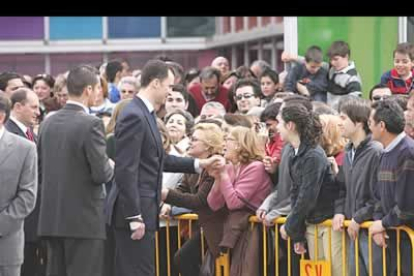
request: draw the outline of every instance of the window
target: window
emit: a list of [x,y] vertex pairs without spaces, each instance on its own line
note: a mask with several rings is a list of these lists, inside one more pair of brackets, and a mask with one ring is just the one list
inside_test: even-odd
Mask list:
[[0,40],[40,40],[44,38],[44,17],[0,17]]
[[102,17],[50,17],[50,40],[61,40],[84,39],[102,39]]
[[161,17],[108,17],[108,37],[111,38],[157,38],[161,36]]
[[195,37],[199,36],[204,37],[213,35],[215,32],[215,17],[167,17],[167,37]]

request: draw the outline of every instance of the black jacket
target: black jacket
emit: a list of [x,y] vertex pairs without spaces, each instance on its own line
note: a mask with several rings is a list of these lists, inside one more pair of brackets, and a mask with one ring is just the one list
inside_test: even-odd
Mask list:
[[116,228],[120,228],[129,229],[129,221],[125,218],[141,215],[146,226],[146,230],[156,231],[158,227],[159,221],[158,213],[161,199],[162,177],[162,171],[177,172],[194,173],[194,160],[189,158],[181,158],[171,155],[166,155],[162,145],[161,136],[153,116],[140,98],[136,97],[124,108],[117,121],[115,132],[116,147],[115,160],[115,180],[108,196],[106,210],[106,222],[109,224],[114,223]]
[[305,241],[305,237],[306,223],[315,224],[323,222],[324,220],[332,218],[334,213],[334,203],[338,193],[338,189],[335,185],[334,177],[332,173],[331,168],[324,151],[320,146],[312,147],[305,143],[301,143],[297,155],[295,155],[294,149],[291,145],[291,152],[289,158],[289,168],[292,181],[291,200],[292,210],[287,219],[285,226],[285,230],[294,242],[301,241]]

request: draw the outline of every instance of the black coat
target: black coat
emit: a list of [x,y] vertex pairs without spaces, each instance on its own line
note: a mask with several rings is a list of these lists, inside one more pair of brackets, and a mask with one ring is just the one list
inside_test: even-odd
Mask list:
[[187,158],[181,158],[166,154],[163,148],[160,134],[155,119],[142,100],[138,97],[134,97],[132,101],[125,107],[118,118],[115,131],[116,150],[115,159],[115,180],[108,197],[106,209],[107,210],[106,219],[108,224],[113,224],[117,228],[129,229],[129,221],[125,218],[142,215],[145,225],[145,229],[154,231],[158,228],[159,222],[158,212],[161,199],[162,177],[162,171],[194,173],[194,163],[193,159]]
[[331,170],[330,164],[324,151],[320,146],[312,147],[302,142],[296,155],[292,146],[289,160],[289,169],[292,180],[291,199],[291,204],[292,208],[291,212],[288,216],[285,226],[286,231],[293,241],[305,241],[305,232],[306,226],[305,222],[315,224],[323,222],[324,220],[332,218],[334,214],[334,204],[339,192],[339,188],[335,184],[335,180]]

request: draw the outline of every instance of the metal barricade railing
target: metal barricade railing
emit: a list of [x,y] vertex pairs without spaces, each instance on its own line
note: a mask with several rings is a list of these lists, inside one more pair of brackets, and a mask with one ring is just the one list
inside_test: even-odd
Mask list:
[[[167,260],[167,276],[171,276],[172,266],[172,261],[170,258],[171,246],[171,239],[172,237],[170,233],[171,221],[177,221],[177,237],[178,249],[180,249],[182,245],[181,235],[182,225],[181,223],[185,222],[188,223],[188,234],[190,239],[192,237],[193,227],[193,221],[198,221],[198,215],[194,214],[186,214],[182,215],[176,216],[171,219],[165,219],[165,229],[166,235],[165,244]],[[228,254],[223,254],[215,260],[215,276],[229,276],[230,271]],[[160,247],[159,234],[157,231],[155,238],[155,242],[156,248],[155,252],[156,266],[156,275],[160,276],[160,258],[159,249]],[[204,261],[205,251],[205,242],[203,230],[204,229],[200,228],[201,242],[201,260]]]
[[[401,275],[401,254],[400,250],[401,236],[401,231],[406,232],[411,242],[411,250],[412,258],[414,255],[414,230],[406,226],[403,226],[394,228],[390,231],[396,231],[397,253],[397,275]],[[328,226],[328,241],[329,257],[328,261],[331,261],[332,255],[331,249],[332,245],[332,220],[327,220],[315,226],[315,261],[318,257],[318,227],[324,226]],[[275,275],[279,275],[279,226],[284,224],[287,218],[283,217],[275,220],[274,222],[275,238],[274,251],[275,259]],[[346,237],[347,233],[346,228],[350,225],[351,221],[344,221],[344,229],[342,232],[342,274],[343,276],[347,275],[347,253],[346,255],[347,246]],[[267,255],[268,257],[267,248],[267,234],[266,227],[263,227],[263,275],[267,276]],[[370,233],[368,233],[368,255],[369,263],[368,272],[370,276],[378,276],[373,274],[373,250],[372,237]],[[359,248],[358,244],[359,240],[358,237],[355,241],[355,260],[356,276],[359,276]],[[291,259],[291,241],[289,237],[288,242],[287,258],[288,276],[292,276]],[[386,276],[387,269],[386,256],[386,248],[382,247],[382,256],[383,276]],[[250,224],[262,224],[255,215],[250,218]],[[360,229],[367,229],[374,223],[370,221],[371,222],[365,222],[360,225]],[[411,266],[412,275],[414,275],[414,261]],[[302,254],[300,259],[305,259],[304,254]]]
[[[170,245],[171,238],[170,231],[170,222],[174,220],[178,221],[177,232],[178,249],[181,248],[181,222],[187,222],[189,230],[189,239],[192,235],[193,222],[199,219],[196,214],[185,214],[166,220],[166,240],[167,262],[167,275],[171,276],[172,261],[170,259],[170,254],[171,250]],[[401,241],[401,231],[404,231],[408,236],[411,242],[411,253],[414,257],[414,229],[404,226],[391,229],[396,232],[397,252],[397,275],[401,275],[401,253],[399,249]],[[318,248],[319,250],[318,231],[321,226],[326,226],[328,230],[328,261],[332,263],[332,254],[331,250],[332,244],[332,220],[327,220],[315,226],[315,233],[314,260],[318,262]],[[275,275],[278,276],[281,264],[279,262],[279,226],[283,225],[286,221],[285,216],[274,220],[274,253]],[[351,221],[344,221],[344,229],[341,234],[342,266],[342,276],[348,275],[347,251],[348,247],[346,228],[350,225]],[[230,275],[230,253],[225,253],[216,259],[215,276],[226,276]],[[263,224],[262,231],[262,238],[263,254],[262,266],[263,276],[268,276],[268,269],[267,229]],[[369,262],[368,269],[369,276],[381,276],[373,274],[373,249],[372,236],[368,232],[368,258]],[[292,276],[292,253],[292,243],[289,237],[287,241],[287,275]],[[359,238],[355,239],[355,262],[356,276],[360,276],[359,257]],[[159,239],[157,231],[156,236],[156,275],[160,276],[159,247]],[[386,260],[386,247],[382,248],[382,256],[383,276],[386,276],[387,261]],[[204,260],[205,248],[204,232],[200,227],[201,241],[201,259]],[[257,227],[262,224],[256,216],[251,216],[250,221],[251,227]],[[365,222],[360,225],[360,229],[367,229],[371,226],[373,222]],[[305,261],[305,254],[301,254],[300,259]],[[412,275],[414,275],[414,260],[412,263]]]

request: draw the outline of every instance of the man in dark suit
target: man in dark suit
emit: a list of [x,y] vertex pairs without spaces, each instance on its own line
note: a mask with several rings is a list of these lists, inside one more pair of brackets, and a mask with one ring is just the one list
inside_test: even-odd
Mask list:
[[[11,104],[11,115],[9,119],[5,124],[6,129],[10,132],[27,139],[37,144],[37,137],[32,130],[40,114],[38,97],[35,92],[28,88],[19,88],[10,96]],[[40,199],[38,195],[36,202],[35,208],[31,214],[25,219],[24,228],[25,239],[24,254],[24,262],[21,269],[21,276],[41,276],[45,274],[46,250],[44,245],[37,236],[37,229],[40,203]]]
[[200,167],[204,167],[214,163],[214,159],[206,160],[196,160],[188,158],[182,158],[166,155],[163,149],[161,137],[156,122],[155,113],[165,102],[166,98],[174,83],[174,75],[166,63],[158,60],[151,60],[143,68],[141,78],[141,88],[138,95],[124,108],[118,119],[115,132],[116,144],[115,173],[115,182],[109,194],[107,220],[112,223],[115,229],[116,246],[117,250],[115,260],[115,276],[150,276],[155,275],[155,245],[154,240],[159,221],[158,215],[161,197],[162,177],[163,170],[168,171],[193,173]]
[[8,117],[10,112],[10,102],[5,95],[0,95],[0,276],[20,276],[20,267],[23,262],[24,254],[24,232],[23,227],[25,218],[32,212],[36,201],[38,180],[37,177],[37,160],[36,145],[6,130],[4,124]]
[[46,275],[61,276],[102,276],[102,271],[105,233],[104,202],[106,195],[104,184],[112,179],[113,175],[112,163],[107,156],[103,122],[98,118],[88,114],[88,107],[92,105],[94,99],[100,88],[100,82],[96,71],[92,66],[82,65],[71,70],[68,76],[67,83],[69,99],[64,107],[53,115],[45,119],[40,128],[38,148],[41,168],[41,199],[38,234],[46,239],[48,254]]

